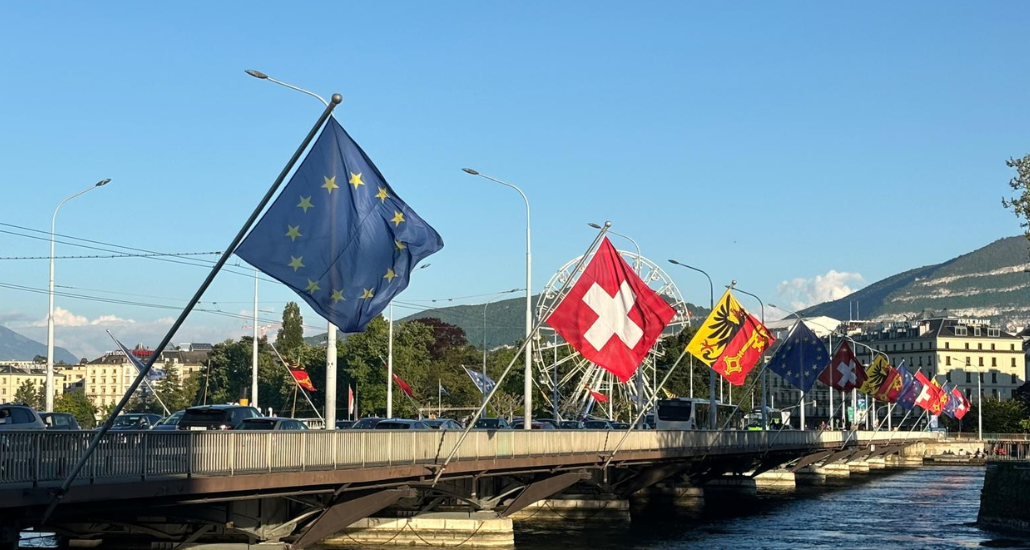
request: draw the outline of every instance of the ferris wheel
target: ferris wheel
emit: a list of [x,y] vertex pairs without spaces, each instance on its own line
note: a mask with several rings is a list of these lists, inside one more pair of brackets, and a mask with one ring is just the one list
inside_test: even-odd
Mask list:
[[[615,419],[620,411],[638,411],[653,396],[658,382],[656,378],[656,360],[667,352],[663,341],[682,332],[691,322],[687,306],[678,288],[669,275],[655,263],[632,251],[618,250],[620,254],[648,286],[660,295],[672,306],[676,313],[631,379],[624,384],[608,372],[583,357],[549,326],[542,324],[535,337],[533,356],[537,374],[535,383],[551,409],[557,400],[559,414],[565,419],[577,419],[587,414],[600,417]],[[567,261],[549,280],[537,302],[536,315],[538,321],[556,307],[559,293],[566,283],[573,284],[582,271],[573,273],[582,256]],[[591,391],[607,396],[608,403],[596,403]]]

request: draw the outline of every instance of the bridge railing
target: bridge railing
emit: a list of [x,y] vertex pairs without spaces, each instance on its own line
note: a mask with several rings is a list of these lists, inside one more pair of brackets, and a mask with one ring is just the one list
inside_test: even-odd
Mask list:
[[[219,431],[195,432],[111,432],[106,436],[78,476],[81,483],[107,483],[170,476],[217,476],[441,463],[460,437],[458,432],[418,431],[312,431],[297,432]],[[630,432],[619,452],[655,451],[676,454],[687,452],[720,454],[836,446],[841,444],[927,439],[926,433],[884,433],[860,432],[849,438],[847,432],[784,431],[778,432],[740,431],[646,431]],[[455,460],[506,459],[539,456],[576,455],[606,456],[615,450],[626,431],[471,431],[455,455]],[[11,432],[0,433],[0,485],[49,483],[62,481],[86,448],[93,432]]]

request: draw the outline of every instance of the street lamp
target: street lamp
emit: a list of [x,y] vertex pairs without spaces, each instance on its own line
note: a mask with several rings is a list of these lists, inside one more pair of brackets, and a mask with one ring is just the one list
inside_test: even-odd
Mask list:
[[[393,330],[394,320],[393,301],[391,300],[389,307],[388,349],[387,366],[388,373],[386,382],[387,386],[387,407],[386,418],[393,418]],[[412,270],[412,273],[428,268],[432,264],[423,264]]]
[[525,322],[526,340],[524,363],[524,406],[525,410],[524,417],[524,430],[530,430],[532,422],[532,407],[533,381],[531,357],[532,345],[531,333],[532,329],[532,287],[531,274],[532,266],[530,224],[530,207],[528,199],[523,191],[515,185],[506,182],[481,173],[471,168],[461,168],[465,172],[474,176],[478,176],[513,189],[520,194],[525,204],[526,210],[526,300]]
[[[709,381],[710,407],[710,428],[714,430],[717,429],[715,388],[716,380],[716,374],[714,370],[709,369],[710,373]],[[704,275],[708,280],[710,288],[710,312],[714,310],[714,286],[710,276],[704,271],[698,268],[685,264],[673,259],[668,259],[670,263],[698,272]],[[691,380],[693,374],[691,372]]]
[[[763,369],[760,380],[761,386],[761,404],[762,430],[768,430],[768,415],[767,411],[768,393],[767,383],[768,379],[768,374],[767,370]],[[765,308],[763,301],[756,295],[742,290],[738,287],[733,287],[738,291],[754,298],[759,302],[760,306],[761,324],[765,326],[764,308]],[[802,401],[804,398],[804,392],[802,392]],[[802,419],[804,415],[802,406]]]
[[106,178],[64,199],[58,204],[53,213],[50,236],[49,290],[49,303],[47,329],[47,357],[45,385],[45,410],[52,413],[54,404],[54,310],[54,283],[55,231],[56,217],[61,206],[70,200],[92,190],[103,186],[109,183],[112,179]]
[[[337,330],[331,321],[327,321],[326,358],[325,423],[326,430],[334,430],[336,418],[337,362]],[[328,102],[316,93],[273,78],[262,72],[252,69],[246,69],[246,73],[251,76],[262,80],[266,80],[313,97],[319,100],[324,106],[328,106]],[[391,380],[387,379],[388,388],[392,388]]]

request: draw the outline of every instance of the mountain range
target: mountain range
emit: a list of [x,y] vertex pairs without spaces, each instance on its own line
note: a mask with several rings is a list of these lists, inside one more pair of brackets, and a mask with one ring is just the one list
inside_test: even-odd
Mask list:
[[851,318],[879,321],[899,321],[927,315],[947,314],[952,316],[989,319],[999,326],[1017,329],[1027,325],[1030,320],[1030,270],[1030,244],[1024,236],[1000,239],[984,247],[941,263],[912,269],[876,282],[841,299],[812,306],[800,312],[807,316],[824,315],[843,320]]
[[[0,326],[0,360],[32,360],[36,355],[46,356],[46,345],[30,339],[6,327]],[[53,354],[55,362],[62,362],[70,364],[77,364],[80,360],[67,350],[56,346]]]

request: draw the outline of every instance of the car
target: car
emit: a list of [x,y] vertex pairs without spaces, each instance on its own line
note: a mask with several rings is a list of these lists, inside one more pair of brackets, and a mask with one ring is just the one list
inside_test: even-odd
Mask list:
[[148,430],[155,424],[162,420],[162,416],[157,414],[143,413],[126,413],[115,418],[110,430],[115,431],[144,430]]
[[243,430],[291,431],[299,431],[308,429],[306,425],[302,422],[291,418],[271,417],[261,417],[257,418],[249,418],[244,420],[238,429]]
[[0,430],[41,430],[46,429],[46,425],[38,413],[29,406],[16,404],[7,404],[5,405],[0,405]]
[[185,410],[180,410],[173,413],[169,416],[159,421],[151,427],[151,431],[170,431],[177,430],[177,424],[181,419],[185,412]]
[[81,430],[81,427],[74,416],[67,413],[50,412],[48,413],[42,413],[39,415],[46,425],[46,429],[51,430]]
[[579,430],[584,429],[584,423],[580,421],[571,420],[559,421],[559,428],[565,430]]
[[348,429],[352,428],[356,423],[355,421],[347,420],[337,420],[336,423],[336,430]]
[[384,419],[377,423],[374,428],[376,430],[430,430],[431,428],[421,421],[404,419]]
[[593,430],[609,430],[613,429],[612,424],[606,420],[588,420],[583,422],[584,426],[584,429]]
[[464,430],[460,423],[452,419],[430,419],[422,421],[430,428],[437,430]]
[[623,422],[612,422],[612,429],[619,430],[629,430],[630,428],[630,424]]
[[549,424],[555,429],[560,429],[560,422],[553,419],[547,418],[537,418],[533,419],[533,423],[542,423]]
[[[543,422],[533,421],[531,424],[531,430],[557,430],[553,424],[547,422]],[[524,429],[525,424],[524,421],[519,421],[512,424],[511,428],[517,430]]]
[[499,418],[479,418],[474,425],[474,429],[479,430],[499,430],[510,429],[511,427],[504,418],[497,417]]
[[374,429],[377,424],[385,420],[384,418],[374,417],[364,418],[352,425],[350,429],[361,430],[365,430]]
[[177,425],[177,430],[232,430],[239,429],[242,423],[249,418],[258,418],[263,416],[258,410],[250,406],[230,404],[224,405],[206,405],[187,408]]

